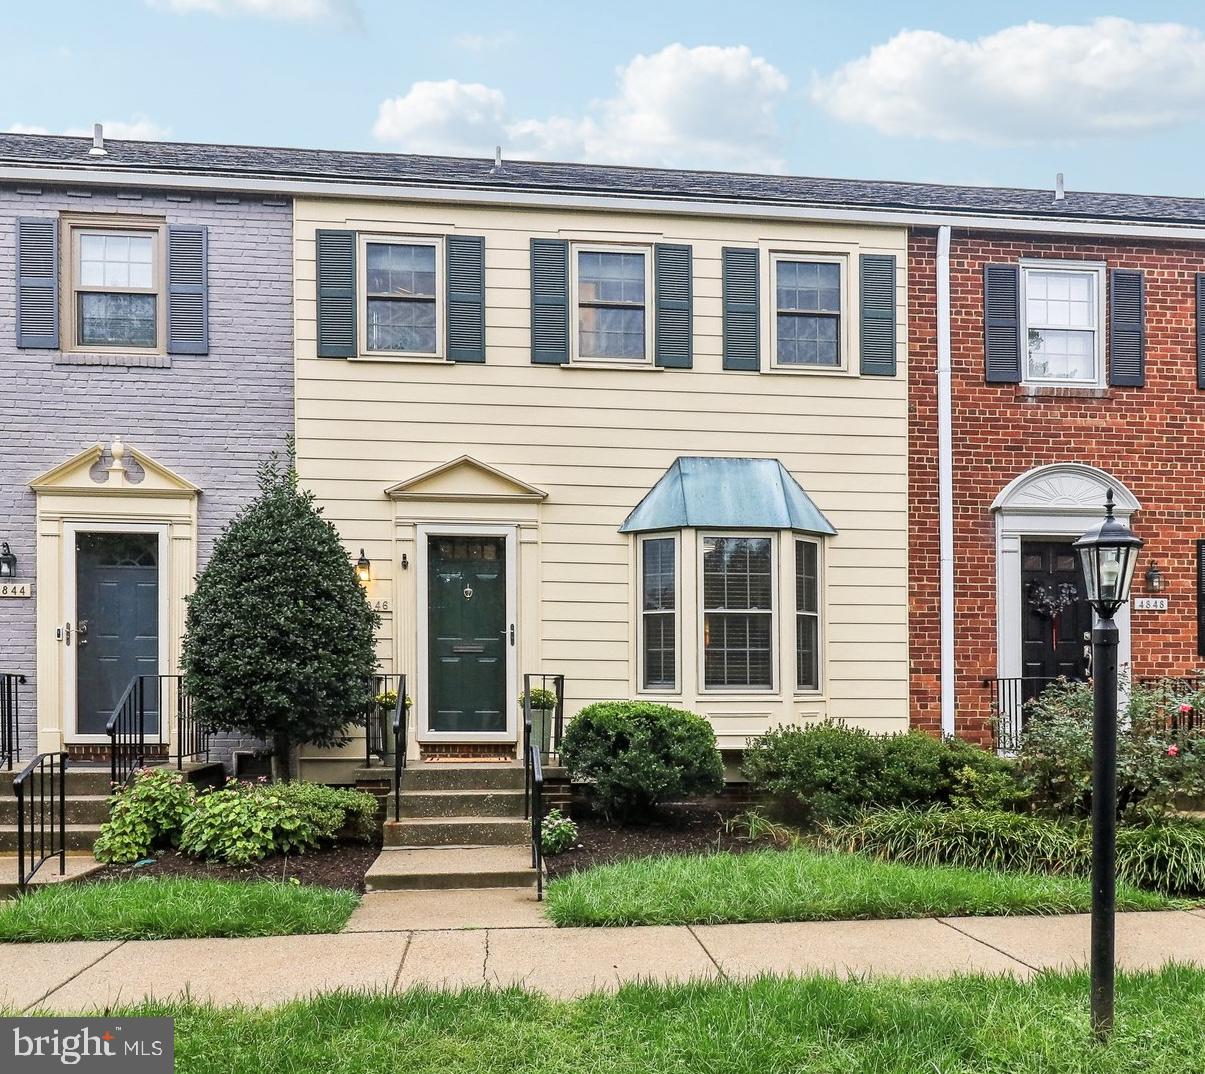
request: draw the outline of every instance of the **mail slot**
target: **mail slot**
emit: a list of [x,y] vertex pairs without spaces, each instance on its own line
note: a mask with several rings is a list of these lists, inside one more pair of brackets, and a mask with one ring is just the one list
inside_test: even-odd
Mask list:
[[484,645],[453,645],[451,649],[453,654],[461,654],[484,653]]

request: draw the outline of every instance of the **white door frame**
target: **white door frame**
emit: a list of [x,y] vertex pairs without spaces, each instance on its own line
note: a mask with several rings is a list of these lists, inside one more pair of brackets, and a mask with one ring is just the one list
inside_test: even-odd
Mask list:
[[[416,740],[420,742],[488,742],[513,743],[517,741],[518,649],[519,625],[517,621],[518,597],[517,561],[518,526],[503,524],[431,524],[416,524],[416,571],[417,605],[416,610],[418,677],[420,685],[414,697]],[[515,643],[506,638],[506,730],[499,732],[442,732],[429,730],[429,618],[428,595],[429,549],[430,537],[463,535],[502,537],[505,543],[506,597],[506,629],[513,632]]]
[[[161,674],[167,673],[169,658],[168,588],[170,575],[169,564],[171,550],[170,527],[162,523],[68,520],[63,523],[63,576],[62,583],[64,620],[72,629],[72,643],[64,647],[62,695],[64,704],[63,719],[64,736],[67,741],[77,743],[109,742],[105,734],[77,734],[77,650],[78,644],[76,547],[78,534],[82,532],[153,533],[158,536],[157,596],[158,604],[158,666]],[[148,740],[154,742],[167,742],[167,714],[161,710],[158,735]]]

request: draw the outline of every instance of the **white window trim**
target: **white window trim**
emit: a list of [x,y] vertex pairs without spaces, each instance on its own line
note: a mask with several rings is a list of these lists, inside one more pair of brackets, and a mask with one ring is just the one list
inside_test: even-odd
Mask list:
[[[698,691],[700,695],[775,695],[779,693],[781,648],[779,609],[783,589],[780,570],[778,533],[764,530],[713,530],[697,529],[696,534],[696,630]],[[703,543],[706,538],[764,538],[770,541],[771,567],[771,598],[770,621],[771,655],[770,665],[771,681],[769,687],[743,685],[733,686],[707,686],[706,676],[705,619],[707,612],[703,576]]]
[[[648,244],[620,244],[575,241],[570,243],[570,352],[571,364],[626,368],[652,366],[654,353],[653,258],[653,247]],[[589,252],[642,254],[645,262],[645,342],[644,355],[640,358],[614,358],[582,355],[580,349],[579,254]]]
[[825,688],[825,656],[826,632],[825,612],[827,607],[825,583],[825,542],[820,538],[794,533],[792,543],[792,560],[795,553],[795,545],[804,543],[813,545],[816,549],[817,573],[817,610],[815,614],[817,622],[817,682],[815,687],[801,685],[798,680],[798,618],[800,614],[812,614],[798,612],[798,577],[792,561],[792,575],[791,589],[794,611],[792,617],[792,649],[794,672],[794,691],[797,696],[817,697],[823,695]]
[[[662,531],[638,535],[637,543],[636,570],[637,593],[636,624],[637,681],[636,686],[637,694],[664,695],[682,695],[682,624],[683,616],[682,567],[682,548],[681,531]],[[675,578],[674,638],[675,642],[674,683],[672,687],[659,686],[655,687],[645,686],[644,626],[646,613],[643,606],[644,596],[644,545],[648,540],[672,540]]]
[[[369,360],[381,360],[446,361],[446,293],[445,274],[446,244],[443,235],[384,233],[360,233],[358,237],[356,290],[357,296],[357,358]],[[368,315],[367,262],[367,248],[369,244],[432,246],[435,250],[435,273],[436,346],[434,352],[369,349],[367,345]]]
[[[825,375],[848,374],[850,370],[849,356],[853,348],[852,322],[857,296],[854,292],[850,271],[851,257],[848,253],[821,252],[809,250],[773,249],[768,252],[764,307],[767,324],[769,367],[774,371],[808,375]],[[837,264],[840,272],[840,293],[841,309],[839,315],[838,346],[838,364],[834,366],[806,365],[779,362],[777,356],[777,266],[780,261],[828,263]]]
[[[1019,333],[1023,384],[1043,387],[1102,388],[1106,385],[1105,345],[1107,300],[1105,263],[1066,260],[1020,259],[1019,314]],[[1095,374],[1092,379],[1074,380],[1063,378],[1032,378],[1028,376],[1028,333],[1027,284],[1029,271],[1091,273],[1096,275],[1096,317],[1094,354]]]

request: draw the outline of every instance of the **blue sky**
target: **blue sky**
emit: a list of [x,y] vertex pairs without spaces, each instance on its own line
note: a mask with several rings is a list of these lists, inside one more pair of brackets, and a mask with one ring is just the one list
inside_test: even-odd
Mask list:
[[671,0],[605,3],[427,3],[336,0],[44,0],[6,9],[0,52],[0,129],[74,132],[102,119],[111,134],[239,143],[488,154],[499,140],[511,156],[948,182],[1048,187],[1061,169],[1069,188],[1194,195],[1205,193],[1205,9],[1190,3],[1146,3],[1128,21],[1115,10],[1084,3],[1000,6],[968,3],[700,3]]

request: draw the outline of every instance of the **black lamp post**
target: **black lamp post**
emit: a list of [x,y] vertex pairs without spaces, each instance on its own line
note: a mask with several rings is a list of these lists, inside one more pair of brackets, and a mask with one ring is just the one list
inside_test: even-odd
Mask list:
[[1116,825],[1116,776],[1118,684],[1118,629],[1112,617],[1129,598],[1139,548],[1144,544],[1128,527],[1114,518],[1113,492],[1108,490],[1105,519],[1074,543],[1080,557],[1089,601],[1098,616],[1093,631],[1093,660],[1092,673],[1094,692],[1092,797],[1091,926],[1091,1015],[1094,1034],[1103,1041],[1110,1033],[1114,1018]]

